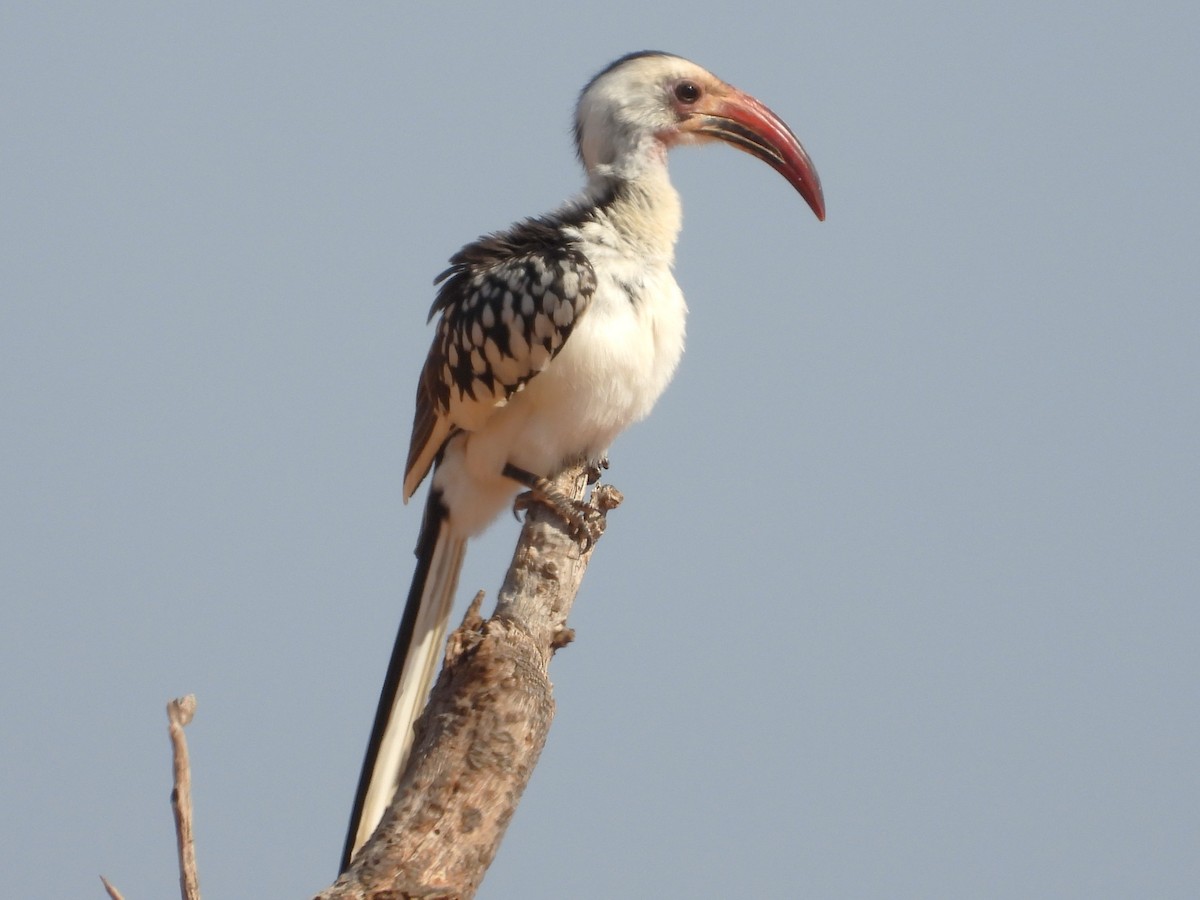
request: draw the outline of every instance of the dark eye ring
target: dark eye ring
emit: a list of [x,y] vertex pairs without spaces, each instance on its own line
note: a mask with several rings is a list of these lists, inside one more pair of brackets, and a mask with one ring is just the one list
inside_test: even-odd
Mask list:
[[702,92],[700,87],[695,82],[688,80],[684,80],[679,82],[676,86],[674,92],[677,99],[681,102],[687,104],[695,103],[700,97]]

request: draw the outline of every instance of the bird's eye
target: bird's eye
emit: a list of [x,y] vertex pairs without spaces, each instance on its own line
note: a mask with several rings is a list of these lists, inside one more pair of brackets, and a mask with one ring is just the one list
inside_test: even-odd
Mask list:
[[675,96],[681,103],[690,104],[694,103],[700,98],[702,91],[699,85],[692,81],[688,80],[684,80],[679,82],[675,87],[674,92]]

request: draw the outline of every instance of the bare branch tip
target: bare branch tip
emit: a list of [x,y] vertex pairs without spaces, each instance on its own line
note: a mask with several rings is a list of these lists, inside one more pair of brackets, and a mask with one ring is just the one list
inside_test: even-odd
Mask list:
[[484,624],[484,620],[480,613],[481,607],[485,594],[481,589],[474,597],[465,613],[461,623],[455,632],[461,639],[466,639],[470,636],[478,636],[482,631]]
[[192,721],[196,707],[196,699],[194,694],[189,694],[183,697],[171,700],[167,706],[168,718],[173,725],[186,726]]
[[124,900],[123,896],[116,887],[109,882],[105,876],[99,875],[100,878],[109,897],[113,900]]
[[605,513],[616,508],[622,503],[624,498],[622,492],[611,484],[602,484],[595,488],[592,495],[592,504]]

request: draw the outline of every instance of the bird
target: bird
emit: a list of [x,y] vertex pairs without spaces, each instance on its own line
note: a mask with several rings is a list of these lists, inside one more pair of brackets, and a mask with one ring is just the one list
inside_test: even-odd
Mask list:
[[549,214],[524,220],[463,246],[440,276],[428,320],[438,319],[433,342],[418,381],[413,428],[402,489],[405,503],[433,470],[416,550],[417,565],[385,679],[356,795],[341,865],[344,872],[375,829],[394,796],[413,741],[413,732],[440,657],[466,541],[486,528],[522,491],[555,510],[585,547],[597,534],[586,507],[554,491],[549,480],[572,464],[600,464],[617,434],[648,415],[675,372],[684,348],[687,306],[673,274],[674,250],[681,225],[681,201],[668,176],[667,153],[676,146],[723,142],[767,162],[791,184],[821,221],[826,204],[816,169],[793,131],[764,104],[682,57],[654,50],[625,54],[598,72],[582,89],[574,111],[574,142],[587,179],[583,191]]

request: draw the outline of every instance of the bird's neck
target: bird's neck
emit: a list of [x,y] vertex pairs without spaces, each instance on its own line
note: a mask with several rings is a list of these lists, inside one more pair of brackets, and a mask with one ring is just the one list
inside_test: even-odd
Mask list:
[[668,176],[665,148],[659,145],[658,152],[642,158],[636,166],[596,166],[590,172],[586,195],[596,207],[596,222],[611,234],[609,240],[619,242],[621,252],[670,265],[673,261],[675,244],[681,227],[682,215],[680,199]]

